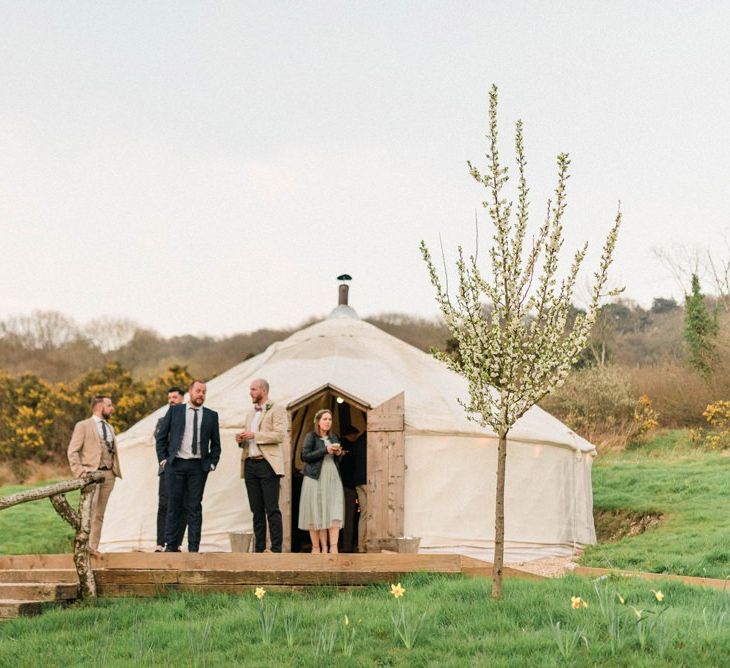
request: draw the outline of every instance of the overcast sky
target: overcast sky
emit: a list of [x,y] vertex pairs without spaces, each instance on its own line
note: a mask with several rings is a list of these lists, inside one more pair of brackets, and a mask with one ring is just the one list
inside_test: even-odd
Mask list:
[[[437,251],[440,234],[450,256],[457,243],[473,246],[474,216],[484,194],[467,173],[466,159],[483,165],[489,86],[499,85],[502,156],[511,159],[514,121],[524,119],[534,224],[538,224],[554,183],[556,154],[566,150],[572,159],[565,247],[590,240],[589,274],[620,199],[624,218],[611,284],[626,286],[626,295],[647,307],[655,296],[681,295],[669,272],[654,259],[652,248],[672,245],[721,247],[730,221],[730,48],[730,4],[719,2],[187,2],[7,1],[0,3],[0,211],[3,272],[0,317],[53,308],[83,321],[104,315],[130,318],[165,334],[206,333],[217,335],[299,323],[311,316],[325,315],[336,303],[336,276],[344,271],[354,275],[351,303],[362,316],[391,311],[435,316],[433,293],[417,246],[422,238]],[[489,219],[480,208],[483,240]]]

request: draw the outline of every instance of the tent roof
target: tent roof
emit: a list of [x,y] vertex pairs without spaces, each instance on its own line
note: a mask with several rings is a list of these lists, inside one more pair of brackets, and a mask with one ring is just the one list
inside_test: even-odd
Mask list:
[[[265,377],[271,385],[271,398],[286,405],[328,384],[337,387],[370,406],[377,406],[400,392],[405,392],[405,414],[406,430],[412,433],[463,435],[495,435],[467,420],[457,397],[464,399],[468,396],[466,381],[433,357],[366,322],[350,317],[327,319],[298,331],[283,341],[272,344],[262,353],[232,368],[209,382],[206,405],[219,412],[221,427],[239,427],[244,413],[249,407],[248,388],[252,379]],[[586,452],[594,452],[595,448],[555,418],[538,407],[533,407],[514,425],[509,440],[552,444]],[[164,408],[133,426],[127,434],[148,436]]]

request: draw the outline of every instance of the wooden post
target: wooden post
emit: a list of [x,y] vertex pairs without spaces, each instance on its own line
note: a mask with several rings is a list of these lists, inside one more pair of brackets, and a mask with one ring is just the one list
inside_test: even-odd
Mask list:
[[74,544],[74,554],[73,558],[79,579],[81,598],[89,597],[96,598],[96,584],[91,564],[88,543],[90,535],[91,509],[95,488],[93,484],[82,488],[79,509],[79,527],[75,535]]

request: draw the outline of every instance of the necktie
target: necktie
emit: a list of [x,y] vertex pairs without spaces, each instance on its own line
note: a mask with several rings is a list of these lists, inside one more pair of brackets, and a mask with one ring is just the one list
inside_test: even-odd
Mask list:
[[107,448],[107,450],[111,453],[113,449],[112,444],[109,438],[109,433],[107,429],[107,425],[105,421],[102,420],[101,424],[102,428],[103,439]]
[[255,412],[261,412],[263,409],[263,407],[259,405],[255,405],[254,408]]
[[198,455],[198,409],[194,409],[193,428],[192,451],[193,455]]

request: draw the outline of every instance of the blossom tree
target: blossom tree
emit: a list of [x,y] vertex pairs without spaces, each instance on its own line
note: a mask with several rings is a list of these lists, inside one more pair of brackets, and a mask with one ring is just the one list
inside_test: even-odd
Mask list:
[[501,163],[498,150],[497,87],[492,85],[490,93],[487,169],[484,173],[468,162],[470,175],[487,189],[487,199],[483,204],[488,211],[493,231],[486,267],[479,264],[477,252],[467,257],[460,246],[456,265],[457,280],[453,290],[449,290],[448,275],[441,279],[425,242],[421,241],[421,248],[443,317],[458,346],[458,354],[452,355],[437,351],[436,356],[468,380],[469,400],[462,403],[469,419],[498,435],[494,564],[492,598],[501,598],[504,554],[504,504],[507,440],[510,429],[525,412],[562,383],[588,340],[604,290],[621,220],[620,208],[605,241],[599,267],[595,274],[586,311],[572,318],[571,302],[579,270],[586,255],[587,244],[575,252],[570,268],[562,276],[559,272],[559,257],[563,241],[563,218],[566,207],[566,186],[570,161],[567,154],[562,153],[557,157],[558,176],[554,199],[548,200],[545,218],[532,240],[528,241],[528,195],[522,121],[516,123],[517,205],[503,196],[509,170]]

